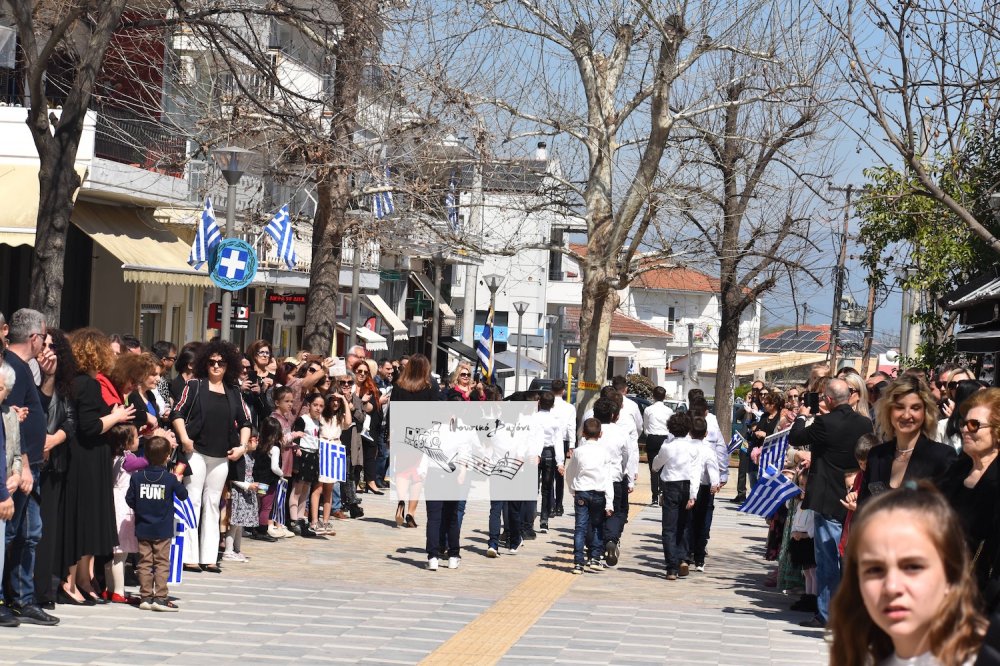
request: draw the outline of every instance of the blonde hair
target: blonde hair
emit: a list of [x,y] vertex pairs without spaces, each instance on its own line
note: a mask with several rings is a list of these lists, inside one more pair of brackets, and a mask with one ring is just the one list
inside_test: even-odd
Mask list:
[[459,375],[463,368],[468,370],[470,377],[470,381],[473,372],[471,364],[464,361],[460,361],[457,365],[450,378],[451,385],[455,385],[458,381]]
[[899,400],[907,395],[914,394],[920,398],[924,406],[924,419],[922,428],[923,434],[933,441],[937,435],[938,408],[934,397],[925,381],[920,377],[908,374],[904,374],[891,382],[889,386],[881,392],[879,401],[876,405],[876,414],[879,430],[883,436],[890,439],[895,437],[895,431],[892,422],[892,409]]
[[865,416],[871,418],[871,414],[869,409],[867,387],[862,377],[856,373],[848,373],[841,378],[848,384],[849,388],[857,391],[859,399],[858,403],[854,408],[856,412]]

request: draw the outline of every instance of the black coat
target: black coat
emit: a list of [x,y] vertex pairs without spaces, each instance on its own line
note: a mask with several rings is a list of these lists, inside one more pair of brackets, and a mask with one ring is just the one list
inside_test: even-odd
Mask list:
[[[916,481],[927,479],[940,486],[945,474],[956,458],[955,450],[951,447],[934,441],[921,434],[915,445],[904,474],[903,481]],[[862,505],[872,495],[872,484],[883,484],[875,488],[889,489],[896,444],[895,438],[872,449],[869,454],[864,479],[858,496],[858,506]]]
[[959,516],[966,536],[970,551],[973,556],[979,551],[979,556],[976,560],[975,572],[980,588],[984,592],[990,580],[1000,579],[1000,463],[996,460],[987,467],[974,488],[965,488],[964,481],[972,471],[973,460],[964,453],[959,455],[943,476],[940,487]]
[[792,446],[809,448],[812,457],[808,477],[808,487],[803,507],[842,522],[846,519],[847,510],[840,502],[847,494],[845,474],[858,468],[854,453],[855,444],[861,436],[872,432],[872,423],[869,418],[856,412],[847,404],[837,405],[830,413],[816,416],[812,424],[807,427],[804,418],[797,418],[790,431],[789,440]]

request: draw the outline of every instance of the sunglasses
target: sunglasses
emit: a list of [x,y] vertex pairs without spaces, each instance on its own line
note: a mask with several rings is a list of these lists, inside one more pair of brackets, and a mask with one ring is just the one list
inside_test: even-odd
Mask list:
[[226,361],[221,359],[209,359],[207,363],[208,367],[226,367],[227,365]]
[[466,372],[459,373],[458,377],[469,377],[470,375],[471,374],[467,372]]
[[257,356],[267,357],[271,357],[271,352],[263,350],[261,350],[256,353]]
[[172,362],[176,360],[176,356],[166,356],[161,360]]
[[341,381],[337,383],[342,387],[347,387],[352,386],[352,382],[350,381]]
[[788,400],[798,400],[799,398],[799,394],[795,393],[797,394],[790,394],[786,397],[788,397]]
[[943,390],[947,388],[948,384],[946,382],[942,382],[938,381],[940,382],[936,382],[936,385],[939,390]]
[[248,373],[250,369],[250,367],[248,366],[242,366],[241,368],[241,372],[246,373]]
[[860,392],[858,389],[854,388],[849,388],[849,394],[853,395],[855,394],[859,394]]
[[366,370],[356,370],[355,373],[357,375],[367,375],[370,373]]
[[984,423],[976,419],[963,419],[960,423],[960,430],[966,430],[970,433],[975,434],[983,427],[989,426],[989,423]]
[[954,390],[958,388],[960,381],[949,381],[947,384],[947,388],[950,390]]

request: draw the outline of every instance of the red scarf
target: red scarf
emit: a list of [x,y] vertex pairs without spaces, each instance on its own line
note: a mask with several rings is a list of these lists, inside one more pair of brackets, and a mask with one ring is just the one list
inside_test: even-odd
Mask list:
[[103,399],[109,407],[114,407],[115,405],[122,404],[123,400],[118,391],[108,377],[99,372],[95,377],[101,388],[101,394]]

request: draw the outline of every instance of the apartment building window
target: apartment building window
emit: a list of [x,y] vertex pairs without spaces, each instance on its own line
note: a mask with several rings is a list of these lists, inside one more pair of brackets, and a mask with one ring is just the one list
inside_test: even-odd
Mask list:
[[551,246],[549,262],[549,281],[561,281],[564,279],[563,272],[563,254],[560,250],[563,246],[563,229],[553,229],[551,233]]
[[667,322],[667,332],[673,334],[675,329],[676,319],[676,311],[675,307],[668,307]]

